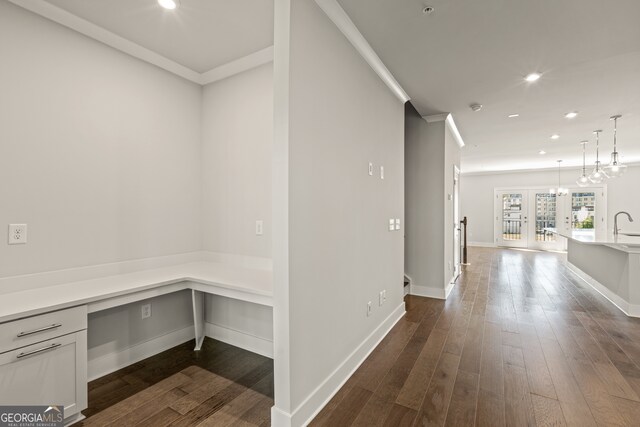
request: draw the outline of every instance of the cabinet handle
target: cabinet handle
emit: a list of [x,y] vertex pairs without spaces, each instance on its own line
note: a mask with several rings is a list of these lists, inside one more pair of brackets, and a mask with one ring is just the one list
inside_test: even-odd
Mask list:
[[25,332],[21,332],[16,336],[18,337],[22,337],[38,333],[43,332],[61,327],[63,325],[59,324],[53,324],[48,326],[37,329],[30,331]]
[[36,354],[48,351],[53,350],[61,346],[63,344],[58,344],[54,343],[49,346],[45,347],[35,350],[24,353],[21,353],[17,355],[18,359],[22,358]]

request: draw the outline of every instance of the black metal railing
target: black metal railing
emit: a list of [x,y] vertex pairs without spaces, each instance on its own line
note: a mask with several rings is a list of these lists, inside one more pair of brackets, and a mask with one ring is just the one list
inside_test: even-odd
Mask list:
[[522,237],[522,220],[518,219],[504,219],[502,228],[503,240],[520,240]]

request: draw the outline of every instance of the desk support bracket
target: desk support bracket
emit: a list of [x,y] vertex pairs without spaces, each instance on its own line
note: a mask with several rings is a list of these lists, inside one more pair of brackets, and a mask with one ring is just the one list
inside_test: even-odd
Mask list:
[[193,313],[194,317],[195,342],[195,346],[194,350],[196,351],[200,350],[205,336],[205,294],[200,291],[192,290]]

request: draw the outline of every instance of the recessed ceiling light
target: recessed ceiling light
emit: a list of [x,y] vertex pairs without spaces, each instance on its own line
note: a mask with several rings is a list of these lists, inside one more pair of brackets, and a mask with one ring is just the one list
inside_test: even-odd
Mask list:
[[472,111],[477,112],[481,110],[483,106],[483,105],[478,103],[474,103],[469,106],[472,110]]
[[539,153],[541,155],[545,155],[546,153],[546,151],[542,150],[540,150]]
[[517,114],[512,114],[508,115],[508,118],[515,118],[519,117],[519,114],[515,113]]
[[536,72],[535,72],[527,75],[524,79],[528,82],[534,82],[538,80],[541,76],[541,74]]
[[556,140],[560,138],[561,137],[557,134],[552,134],[550,138],[554,140]]
[[573,119],[573,118],[577,117],[578,113],[579,112],[573,111],[565,114],[565,118],[569,119]]
[[166,9],[172,10],[177,8],[178,4],[178,0],[157,0],[159,5]]

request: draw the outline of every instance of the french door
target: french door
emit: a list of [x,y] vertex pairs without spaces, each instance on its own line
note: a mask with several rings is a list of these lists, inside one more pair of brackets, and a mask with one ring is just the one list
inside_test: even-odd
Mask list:
[[583,237],[593,239],[606,235],[607,226],[606,221],[606,189],[597,187],[595,188],[587,188],[571,189],[566,196],[561,197],[558,224],[558,229],[567,234],[579,235]]
[[528,247],[528,242],[529,238],[528,233],[528,194],[527,190],[509,190],[507,191],[496,191],[496,233],[497,231],[496,241],[499,246],[507,246],[511,247],[524,248]]
[[557,231],[594,237],[606,234],[606,187],[592,187],[588,188],[570,188],[567,195],[557,195],[544,188],[513,189],[495,190],[495,241],[498,246],[547,250],[561,250],[566,248],[566,240],[555,233]]

